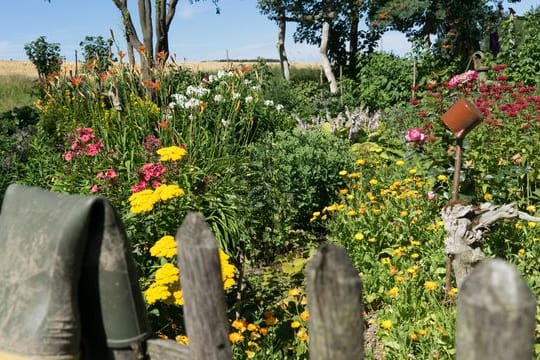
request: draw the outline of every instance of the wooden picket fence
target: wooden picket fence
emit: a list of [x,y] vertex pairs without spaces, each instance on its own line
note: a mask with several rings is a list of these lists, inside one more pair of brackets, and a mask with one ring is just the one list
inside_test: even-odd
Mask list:
[[[514,267],[501,260],[482,261],[460,288],[456,329],[456,359],[478,359],[530,360],[534,357],[536,299]],[[178,256],[184,300],[184,312],[189,346],[178,344],[172,340],[150,339],[138,349],[114,350],[114,359],[137,359],[137,353],[147,352],[146,358],[160,360],[185,360],[189,359],[220,360],[233,359],[228,337],[230,326],[228,322],[216,240],[201,215],[196,213],[189,213],[177,233]],[[332,244],[324,244],[306,267],[309,320],[309,359],[319,360],[364,359],[364,350],[361,290],[361,280],[348,255],[344,249]]]

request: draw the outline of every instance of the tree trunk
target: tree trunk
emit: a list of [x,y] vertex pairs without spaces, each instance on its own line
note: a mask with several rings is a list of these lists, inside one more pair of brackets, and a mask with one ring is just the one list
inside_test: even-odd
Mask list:
[[356,76],[357,72],[357,63],[358,45],[359,35],[358,31],[359,21],[359,1],[355,0],[350,0],[351,22],[350,26],[349,41],[349,65],[348,69],[349,71],[349,75],[353,80]]
[[284,18],[284,13],[283,16],[279,21],[278,39],[277,43],[277,47],[279,55],[281,70],[283,76],[288,82],[290,79],[290,73],[289,64],[285,49],[286,22]]
[[334,74],[333,73],[331,65],[327,55],[327,50],[330,33],[330,24],[328,20],[325,20],[323,24],[322,31],[320,50],[322,61],[322,66],[326,77],[328,81],[330,86],[330,90],[331,94],[336,94],[338,90],[337,82]]

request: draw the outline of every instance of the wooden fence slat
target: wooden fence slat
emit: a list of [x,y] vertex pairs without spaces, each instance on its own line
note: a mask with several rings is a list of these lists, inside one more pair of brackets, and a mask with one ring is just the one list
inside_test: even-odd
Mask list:
[[501,259],[483,260],[471,273],[462,285],[458,299],[456,334],[456,360],[478,360],[482,359],[499,360],[529,360],[533,358],[536,303],[535,297],[515,268]]
[[219,256],[216,240],[201,214],[190,211],[185,218],[176,235],[181,284],[184,298],[184,310],[185,322],[191,355],[191,359],[212,360],[227,360],[233,358],[228,338],[228,324]]
[[363,359],[363,322],[361,316],[362,307],[361,298],[362,285],[358,273],[355,269],[345,249],[332,244],[325,244],[318,251],[306,268],[308,308],[309,312],[309,352],[311,360],[328,360]]
[[149,360],[188,360],[192,359],[189,348],[188,346],[182,345],[172,340],[156,339],[152,339],[147,341],[147,354]]

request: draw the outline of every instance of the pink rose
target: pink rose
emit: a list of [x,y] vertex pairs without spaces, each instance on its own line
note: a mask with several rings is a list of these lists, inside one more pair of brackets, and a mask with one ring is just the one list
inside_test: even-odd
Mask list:
[[418,128],[413,128],[408,130],[406,135],[405,136],[405,140],[408,142],[417,142],[421,143],[425,141],[426,139],[426,135],[424,134],[422,129]]

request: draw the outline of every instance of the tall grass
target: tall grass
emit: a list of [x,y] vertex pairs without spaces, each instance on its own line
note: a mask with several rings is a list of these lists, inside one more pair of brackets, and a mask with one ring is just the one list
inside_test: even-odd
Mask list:
[[3,113],[17,107],[28,105],[31,105],[33,101],[37,98],[37,92],[35,86],[35,80],[29,77],[20,75],[9,75],[5,76],[0,76],[0,113]]

